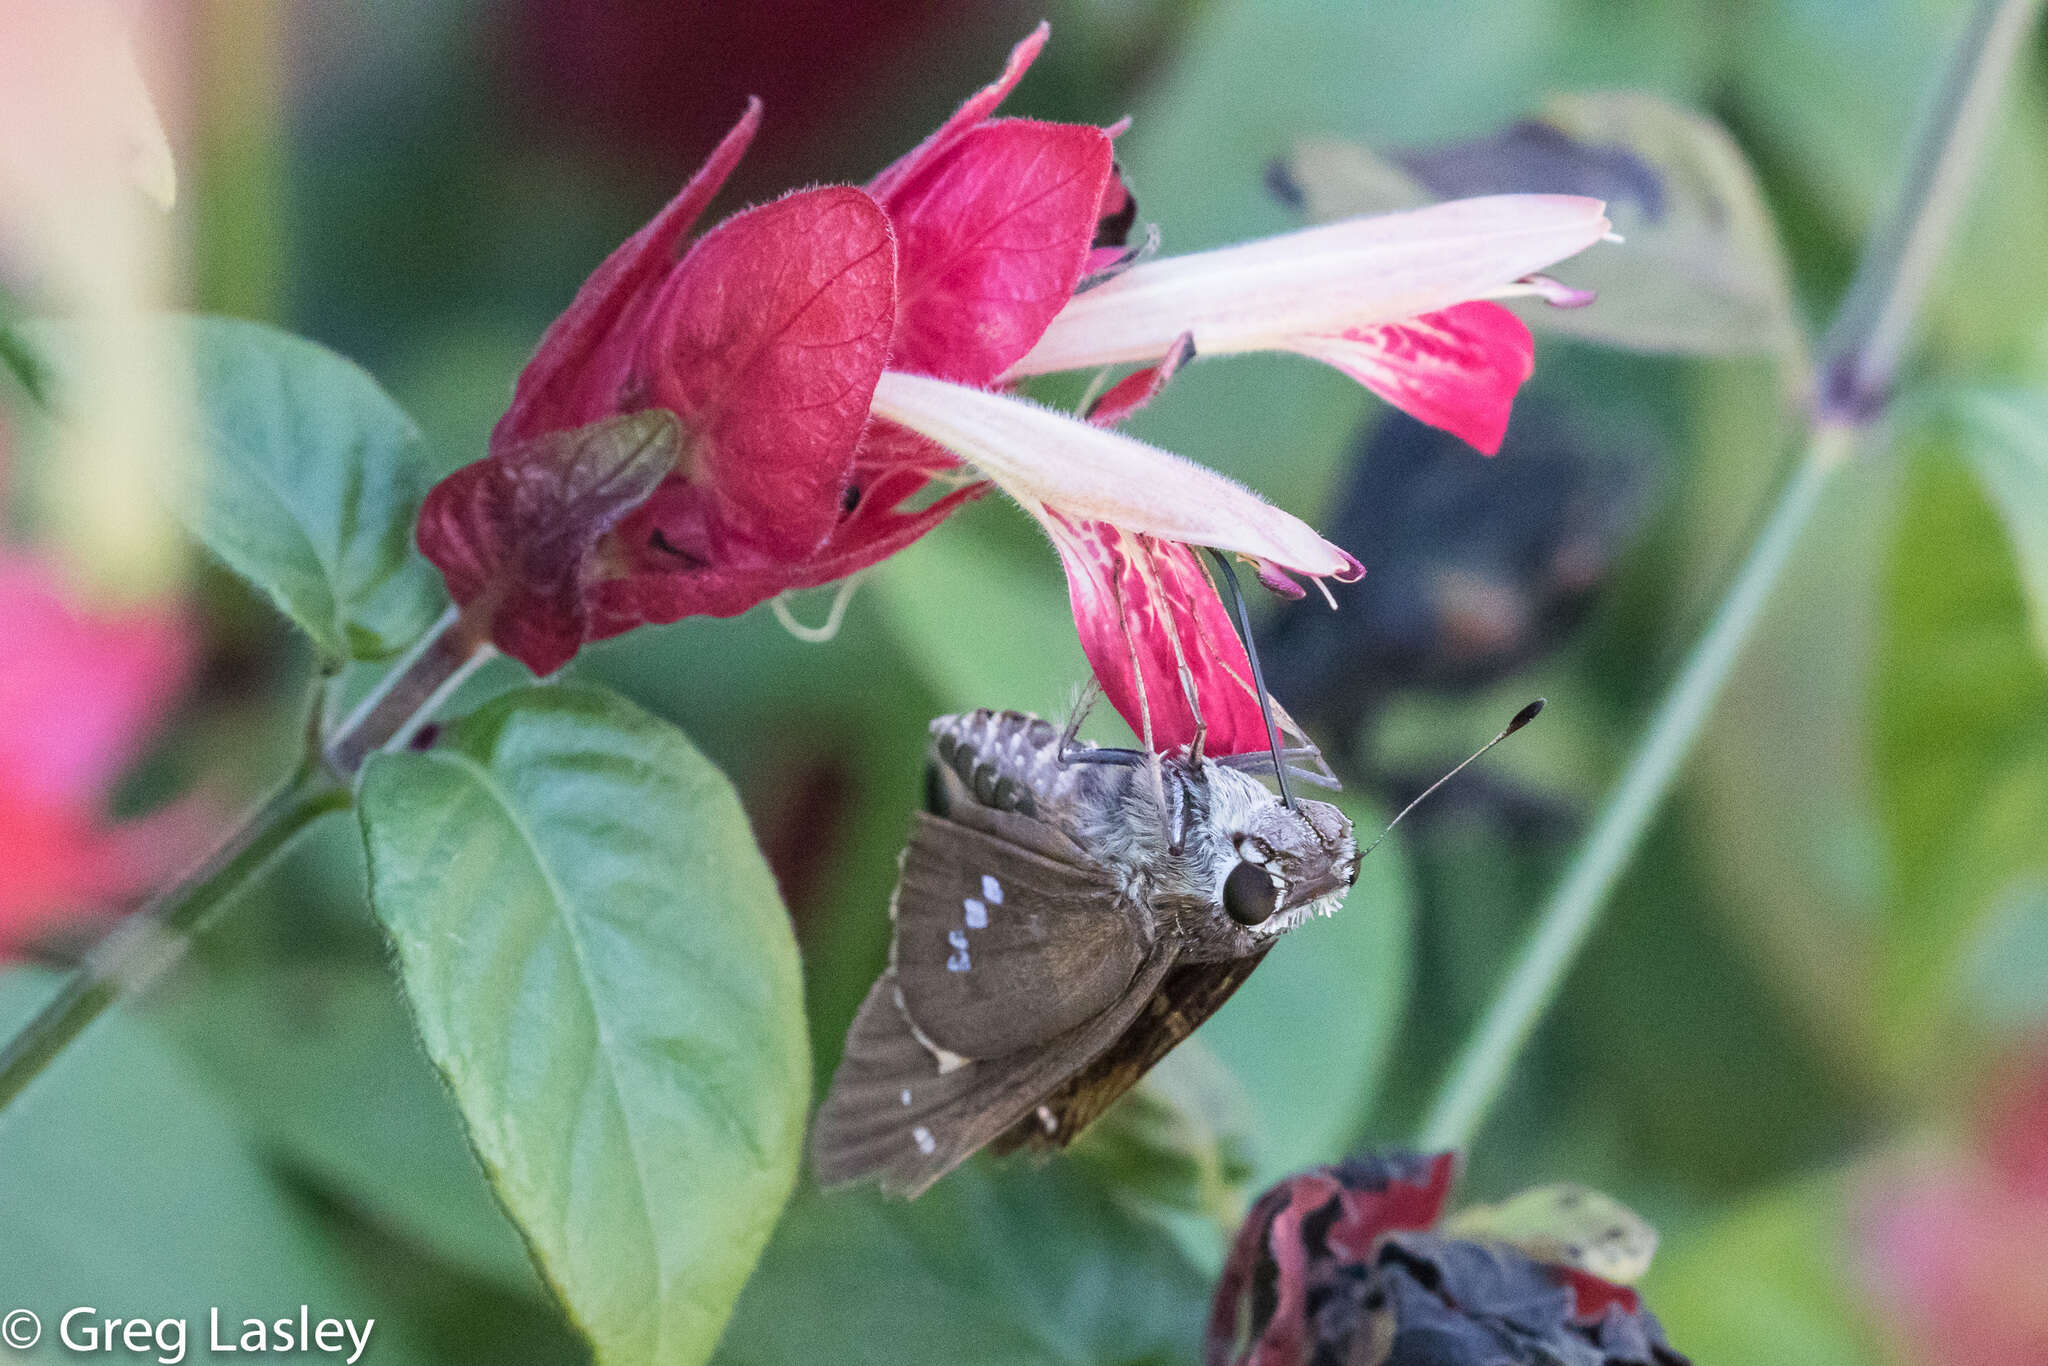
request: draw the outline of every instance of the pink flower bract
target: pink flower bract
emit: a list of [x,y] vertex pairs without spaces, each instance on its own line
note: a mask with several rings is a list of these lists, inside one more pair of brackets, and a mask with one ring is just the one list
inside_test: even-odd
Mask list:
[[99,614],[77,606],[45,565],[11,550],[0,552],[0,691],[0,848],[7,852],[0,877],[0,958],[75,913],[112,910],[169,874],[197,849],[195,810],[187,804],[127,825],[112,824],[106,812],[114,783],[135,758],[188,674],[192,652],[187,633],[175,616],[154,607]]

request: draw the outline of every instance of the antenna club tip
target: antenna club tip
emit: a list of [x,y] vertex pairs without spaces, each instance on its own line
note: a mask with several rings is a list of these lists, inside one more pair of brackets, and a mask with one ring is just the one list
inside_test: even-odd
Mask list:
[[1541,713],[1546,704],[1546,699],[1539,697],[1528,704],[1516,713],[1503,732],[1503,736],[1511,734],[1527,725]]

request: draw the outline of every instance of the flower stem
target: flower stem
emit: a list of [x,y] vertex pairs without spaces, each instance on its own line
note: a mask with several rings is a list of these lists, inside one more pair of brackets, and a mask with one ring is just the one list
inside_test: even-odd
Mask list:
[[1419,1133],[1424,1150],[1467,1147],[1497,1097],[1520,1050],[1553,1000],[1693,744],[1832,475],[1884,411],[1918,312],[1960,212],[2004,85],[2041,0],[1979,0],[1924,122],[1895,206],[1867,244],[1854,281],[1828,334],[1807,448],[1719,607],[1650,721],[1632,759],[1510,968],[1507,980],[1455,1060]]
[[1706,719],[1834,471],[1853,448],[1856,429],[1828,423],[1816,433],[1712,619],[1652,717],[1628,767],[1607,800],[1585,842],[1541,913],[1499,992],[1457,1058],[1420,1134],[1425,1152],[1465,1147],[1484,1117],[1524,1043],[1556,995],[1569,968],[1593,928],[1615,882],[1634,853]]
[[330,768],[344,780],[351,780],[371,753],[405,743],[468,677],[495,654],[489,642],[452,606],[368,694],[325,744],[325,759]]
[[0,1111],[4,1109],[96,1019],[121,998],[141,991],[179,960],[193,937],[299,833],[321,816],[351,805],[350,781],[371,752],[403,743],[493,650],[451,609],[390,672],[323,746],[316,734],[298,771],[259,806],[196,871],[123,920],[86,954],[52,999],[0,1049]]
[[176,962],[192,935],[298,833],[324,813],[348,806],[348,793],[321,770],[309,764],[256,808],[235,834],[186,880],[149,903],[99,941],[44,1008],[0,1050],[0,1109],[5,1107],[120,996],[141,989]]
[[1822,408],[1849,418],[1872,416],[1886,401],[1922,302],[1965,203],[2005,85],[2041,0],[1979,0],[1968,26],[1953,49],[1939,89],[1921,125],[1896,204],[1865,245],[1854,279],[1831,325],[1824,349],[1820,390]]

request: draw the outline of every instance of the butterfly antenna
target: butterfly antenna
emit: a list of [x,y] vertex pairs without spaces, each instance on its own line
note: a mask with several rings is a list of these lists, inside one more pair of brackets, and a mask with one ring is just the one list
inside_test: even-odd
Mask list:
[[1248,610],[1233,568],[1224,552],[1211,548],[1210,554],[1221,570],[1232,599],[1242,640],[1250,665],[1254,684],[1271,751],[1275,775],[1283,805],[1291,811],[1295,806],[1288,784],[1279,733],[1254,642]]
[[1382,832],[1363,853],[1368,854],[1382,842],[1396,825],[1425,800],[1464,769],[1502,741],[1535,719],[1545,706],[1545,699],[1539,697],[1519,710],[1505,728],[1466,759],[1447,772],[1411,801],[1390,821]]

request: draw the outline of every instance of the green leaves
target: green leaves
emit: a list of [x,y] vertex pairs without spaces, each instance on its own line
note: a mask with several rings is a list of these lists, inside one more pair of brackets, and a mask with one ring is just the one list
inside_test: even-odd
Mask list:
[[396,404],[356,365],[316,344],[261,325],[225,319],[193,319],[167,325],[191,351],[204,460],[183,512],[194,534],[233,569],[262,590],[332,658],[378,658],[394,653],[418,636],[440,608],[438,588],[425,562],[411,552],[412,524],[427,483],[417,430]]
[[[1879,936],[1877,994],[1889,1059],[1902,1081],[1935,1082],[1925,1065],[1935,1049],[1953,1051],[1951,1022],[1979,934],[1994,933],[2000,913],[2024,878],[2048,876],[2048,855],[2039,833],[2048,826],[2048,676],[2033,633],[2023,587],[2034,571],[2017,567],[2003,526],[2037,525],[2041,511],[2009,496],[2026,474],[2024,446],[1993,450],[1979,425],[1966,421],[1913,448],[1885,579],[1873,720],[1875,795],[1889,842],[1893,879]],[[1964,413],[1998,412],[1988,400],[1971,400]]]
[[870,1190],[805,1194],[795,1202],[740,1304],[718,1359],[725,1366],[808,1366],[821,1360],[876,1361],[898,1366],[1037,1366],[1041,1363],[1187,1362],[1197,1359],[1209,1288],[1208,1277],[1189,1264],[1163,1229],[1124,1212],[1078,1163],[977,1160],[957,1170],[912,1203],[890,1200]]
[[1622,243],[1588,252],[1565,269],[1572,282],[1599,292],[1595,306],[1578,310],[1544,310],[1540,320],[1551,330],[1597,342],[1655,351],[1720,354],[1799,351],[1803,347],[1785,260],[1754,173],[1730,134],[1715,121],[1643,93],[1562,94],[1545,106],[1541,121],[1582,145],[1625,149],[1658,179],[1660,191],[1653,202],[1616,200],[1609,209]]
[[1847,1205],[1851,1183],[1837,1172],[1770,1190],[1702,1227],[1666,1231],[1666,1244],[1642,1288],[1646,1303],[1654,1305],[1672,1340],[1695,1360],[1749,1366],[1797,1361],[1815,1366],[1862,1366],[1881,1359],[1876,1328],[1845,1265],[1852,1225]]
[[[58,1340],[58,1320],[73,1306],[96,1306],[107,1316],[184,1317],[193,1348],[204,1346],[210,1306],[218,1306],[231,1337],[244,1313],[273,1317],[306,1302],[320,1315],[382,1319],[370,1360],[422,1360],[394,1345],[387,1298],[353,1279],[344,1261],[272,1179],[231,1114],[216,1104],[172,1050],[133,1017],[115,1014],[78,1042],[74,1051],[10,1106],[0,1132],[0,1171],[5,1171],[4,1238],[0,1238],[1,1313],[23,1307],[41,1316],[44,1340],[31,1360],[72,1361]],[[19,969],[0,973],[0,1032],[17,1029],[49,994],[50,979]]]
[[1960,429],[1963,450],[2003,523],[2016,558],[2036,648],[2048,662],[2048,393],[2038,390],[1974,390],[1955,396],[1951,410]]
[[[166,490],[189,529],[213,554],[266,595],[332,659],[386,657],[413,641],[441,609],[441,594],[429,566],[412,551],[412,524],[429,480],[417,429],[365,371],[318,344],[263,325],[229,318],[155,319],[148,351],[168,366],[190,368],[175,379],[190,383],[200,461],[190,485]],[[19,330],[55,374],[53,391],[59,411],[93,401],[75,381],[88,333],[73,325],[36,323]]]
[[360,797],[375,908],[392,936],[422,1037],[466,1116],[477,1152],[546,1276],[605,1364],[704,1361],[795,1180],[810,1069],[795,945],[780,899],[729,786],[677,731],[608,694],[565,688],[511,692],[451,728],[434,751],[377,756],[365,770]]
[[381,1227],[400,1234],[451,1264],[521,1295],[541,1292],[524,1246],[482,1177],[445,1087],[422,1053],[395,980],[380,967],[311,962],[265,973],[226,973],[175,995],[158,1009],[203,1072],[279,1162],[332,1192]]

